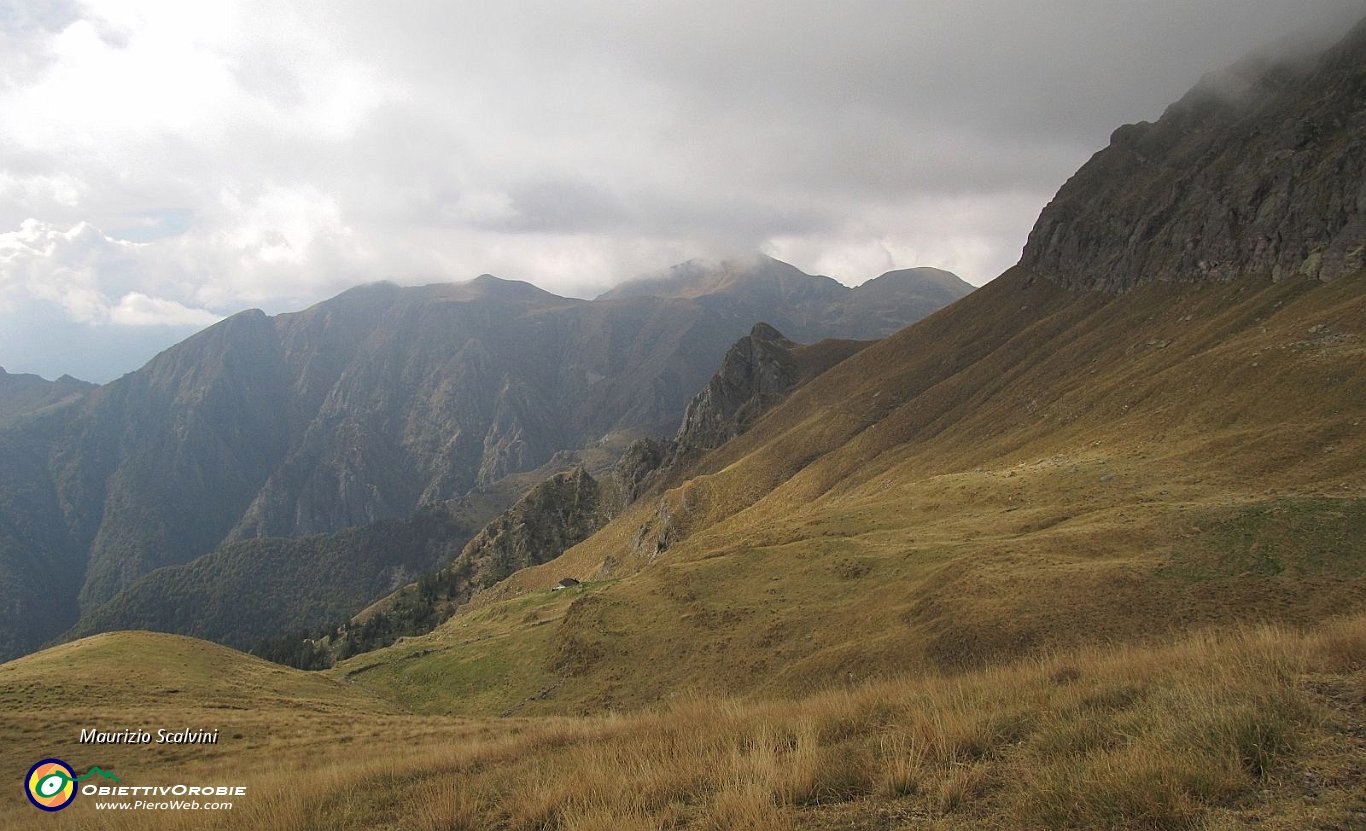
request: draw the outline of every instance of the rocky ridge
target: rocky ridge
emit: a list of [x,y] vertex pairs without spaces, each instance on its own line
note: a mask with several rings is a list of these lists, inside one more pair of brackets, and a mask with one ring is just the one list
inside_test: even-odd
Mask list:
[[1109,147],[1099,152],[1068,181],[1041,214],[1024,251],[1020,265],[1067,287],[1121,292],[1148,281],[1223,281],[1261,277],[1276,280],[1301,273],[1328,282],[1366,266],[1366,24],[1364,20],[1338,45],[1317,57],[1257,57],[1210,77],[1165,112],[1158,122],[1125,125],[1114,132]]

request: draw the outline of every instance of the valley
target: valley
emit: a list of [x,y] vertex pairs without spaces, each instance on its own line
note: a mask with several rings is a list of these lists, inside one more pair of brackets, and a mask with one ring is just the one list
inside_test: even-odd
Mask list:
[[[85,793],[54,819],[15,798],[0,802],[0,825],[22,829],[392,829],[399,831],[1082,829],[1221,831],[1366,828],[1366,20],[1319,54],[1248,60],[1203,81],[1155,121],[1123,125],[1043,209],[1017,264],[975,291],[938,269],[898,269],[852,290],[767,257],[687,264],[581,302],[487,275],[461,285],[360,287],[295,315],[237,314],[117,382],[84,392],[24,379],[0,418],[0,649],[0,777],[19,782],[35,761],[54,756],[140,786],[187,780],[247,788],[225,811],[123,810]],[[81,729],[218,730],[213,745],[82,745]],[[278,664],[188,634],[264,649]]]

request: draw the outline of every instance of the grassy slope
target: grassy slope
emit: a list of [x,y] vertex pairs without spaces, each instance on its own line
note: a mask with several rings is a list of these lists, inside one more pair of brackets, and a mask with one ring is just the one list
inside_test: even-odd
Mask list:
[[[285,788],[293,768],[310,769],[322,754],[343,758],[348,747],[367,746],[366,755],[388,742],[421,742],[437,734],[446,742],[476,728],[452,719],[411,719],[396,708],[341,682],[276,665],[211,643],[179,636],[144,632],[105,633],[56,647],[0,665],[0,778],[18,784],[31,763],[46,757],[64,758],[81,772],[95,764],[120,776],[124,784],[211,783],[246,784],[251,789],[270,781]],[[216,745],[80,745],[77,739],[82,728],[110,729],[218,729],[221,737]],[[59,815],[48,816],[31,809],[17,786],[0,798],[0,828],[22,827],[26,821],[40,827],[107,827],[107,819],[96,821],[85,797]]]
[[[1154,647],[1085,648],[953,676],[905,677],[787,700],[737,701],[686,695],[638,714],[482,722],[399,714],[345,684],[271,665],[204,642],[143,632],[102,635],[0,665],[0,729],[6,778],[16,782],[30,762],[54,754],[84,769],[97,763],[133,785],[182,781],[245,784],[249,793],[229,812],[97,812],[87,796],[54,817],[34,811],[15,790],[0,799],[0,826],[18,829],[392,829],[396,831],[656,829],[1019,828],[1348,828],[1366,818],[1366,617],[1356,617],[1307,636],[1267,627],[1188,636]],[[150,725],[166,722],[222,728],[221,744],[184,752],[122,747],[76,748],[53,738],[75,733],[79,724]]]
[[[700,474],[654,503],[640,505],[558,561],[521,573],[474,605],[487,609],[570,574],[593,574],[610,556],[621,581],[591,592],[547,624],[528,625],[509,612],[501,629],[484,618],[459,616],[437,632],[368,658],[357,683],[406,698],[441,666],[509,693],[444,704],[453,712],[584,712],[645,705],[689,688],[711,694],[787,695],[912,672],[955,670],[1087,642],[1142,641],[1200,625],[1269,620],[1302,625],[1366,607],[1362,416],[1366,416],[1366,274],[1338,281],[1150,286],[1120,297],[1070,293],[1015,271],[926,321],[860,353],[803,387],[746,434],[705,459]],[[477,667],[483,648],[465,648],[463,629],[479,624],[520,657],[516,665]],[[681,540],[656,559],[638,553],[660,524],[661,502]]]

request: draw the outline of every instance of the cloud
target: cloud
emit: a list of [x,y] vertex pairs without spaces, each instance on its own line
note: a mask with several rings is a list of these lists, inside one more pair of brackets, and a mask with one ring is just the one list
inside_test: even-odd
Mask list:
[[0,240],[0,325],[38,303],[72,323],[112,331],[144,319],[204,320],[251,306],[284,312],[361,282],[383,278],[408,283],[461,279],[488,271],[568,293],[592,294],[618,281],[690,258],[762,250],[853,284],[893,266],[940,265],[981,284],[1014,262],[1036,215],[1054,191],[1121,123],[1153,118],[1203,76],[1294,30],[1324,42],[1363,14],[1359,0],[1175,0],[1101,5],[1090,0],[860,0],[836,5],[820,0],[697,0],[626,4],[610,0],[375,4],[359,0],[192,4],[162,0],[34,1],[0,14]]
[[132,326],[181,326],[204,327],[220,321],[223,316],[201,309],[192,309],[172,300],[150,297],[139,292],[130,292],[108,311],[108,320],[116,324]]
[[16,315],[25,313],[35,305],[44,304],[59,307],[70,321],[84,324],[202,326],[221,320],[222,315],[189,306],[165,297],[150,296],[136,287],[151,287],[172,291],[194,291],[190,286],[176,286],[173,281],[157,278],[158,272],[168,271],[162,254],[152,245],[111,238],[86,222],[65,229],[29,218],[16,231],[0,234],[0,312]]

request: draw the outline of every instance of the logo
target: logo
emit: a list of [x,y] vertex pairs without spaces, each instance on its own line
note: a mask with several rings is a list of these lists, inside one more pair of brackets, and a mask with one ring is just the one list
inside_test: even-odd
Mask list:
[[50,758],[40,761],[31,767],[25,779],[27,797],[34,806],[42,810],[52,812],[60,810],[71,804],[77,793],[77,783],[96,775],[108,780],[119,781],[118,777],[97,767],[93,767],[83,776],[77,777],[73,768],[62,760]]

